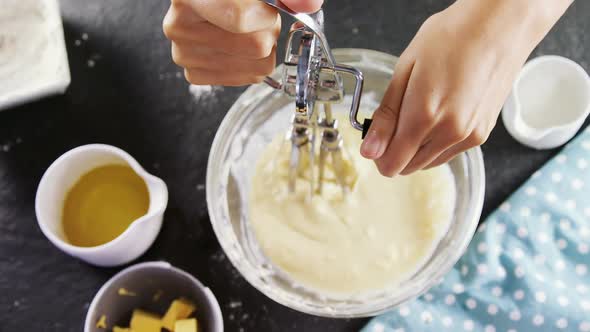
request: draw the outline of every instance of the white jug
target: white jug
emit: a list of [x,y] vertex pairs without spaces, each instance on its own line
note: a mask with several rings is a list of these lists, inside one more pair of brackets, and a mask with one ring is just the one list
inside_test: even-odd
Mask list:
[[565,143],[573,137],[579,129],[590,112],[590,78],[584,69],[572,60],[558,56],[541,56],[526,63],[513,85],[513,88],[504,106],[502,113],[502,119],[507,130],[516,140],[525,145],[537,149],[548,149],[557,147]]
[[[168,192],[166,184],[160,179],[146,172],[132,156],[120,149],[112,146],[100,144],[91,144],[75,148],[60,156],[47,170],[41,180],[37,191],[35,204],[37,220],[42,231],[49,240],[60,249],[70,255],[97,266],[115,266],[127,263],[143,254],[152,244],[160,230],[168,198]],[[95,247],[83,247],[72,245],[66,241],[62,227],[62,208],[67,193],[80,177],[95,168],[110,164],[120,164],[130,166],[146,183],[148,190],[150,203],[147,214],[132,222],[126,230],[116,238],[109,242]]]

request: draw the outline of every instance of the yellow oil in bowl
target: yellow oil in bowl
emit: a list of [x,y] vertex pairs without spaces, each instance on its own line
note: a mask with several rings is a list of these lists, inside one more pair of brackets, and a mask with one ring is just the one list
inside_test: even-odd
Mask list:
[[146,183],[131,167],[124,165],[106,165],[94,169],[83,175],[68,192],[63,205],[62,224],[66,240],[72,245],[84,247],[91,247],[104,244],[114,239],[124,232],[133,221],[146,214],[150,205],[149,194]]

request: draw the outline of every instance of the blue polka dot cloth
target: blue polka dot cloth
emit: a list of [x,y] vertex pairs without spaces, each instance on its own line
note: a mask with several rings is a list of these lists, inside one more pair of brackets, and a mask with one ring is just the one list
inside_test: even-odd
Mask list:
[[385,314],[374,318],[363,328],[362,332],[465,331],[503,332],[546,331],[590,331],[590,128],[588,128],[539,170],[480,226],[465,254],[439,284],[420,297]]

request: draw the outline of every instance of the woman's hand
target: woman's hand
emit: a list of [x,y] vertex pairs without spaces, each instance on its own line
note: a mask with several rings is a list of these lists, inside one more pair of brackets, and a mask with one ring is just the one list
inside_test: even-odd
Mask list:
[[[164,33],[172,42],[172,57],[174,62],[185,69],[185,77],[191,84],[210,85],[225,85],[234,86],[260,82],[275,69],[275,47],[281,26],[280,17],[276,10],[259,0],[172,0],[171,5],[164,19],[163,26]],[[295,11],[304,12],[314,12],[321,7],[323,0],[283,0],[285,4]]]
[[421,169],[433,167],[446,162],[461,152],[485,142],[495,124],[502,106],[521,67],[534,48],[564,12],[572,0],[551,0],[529,1],[505,0],[459,0],[447,9],[429,18],[422,26],[400,58],[392,81],[379,108],[375,112],[372,125],[361,147],[361,155],[374,160],[379,170],[385,176],[405,175]]

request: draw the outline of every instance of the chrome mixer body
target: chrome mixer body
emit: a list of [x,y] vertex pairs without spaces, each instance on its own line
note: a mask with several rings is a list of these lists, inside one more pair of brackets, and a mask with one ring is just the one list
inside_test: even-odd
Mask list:
[[[344,194],[350,190],[356,178],[354,168],[344,154],[342,136],[338,129],[338,123],[332,113],[332,103],[343,103],[345,91],[341,74],[351,75],[355,80],[349,117],[351,126],[363,132],[363,137],[371,121],[367,120],[362,124],[357,120],[363,85],[363,74],[356,68],[336,63],[323,32],[324,15],[322,10],[312,14],[295,13],[278,0],[261,0],[296,19],[291,27],[286,48],[285,69],[280,82],[268,77],[264,80],[269,86],[282,91],[295,99],[295,110],[289,135],[291,146],[288,187],[290,192],[295,192],[298,176],[307,169],[310,171],[309,186],[310,195],[322,192],[327,167],[331,169]],[[319,155],[316,161],[316,137],[320,137]]]

